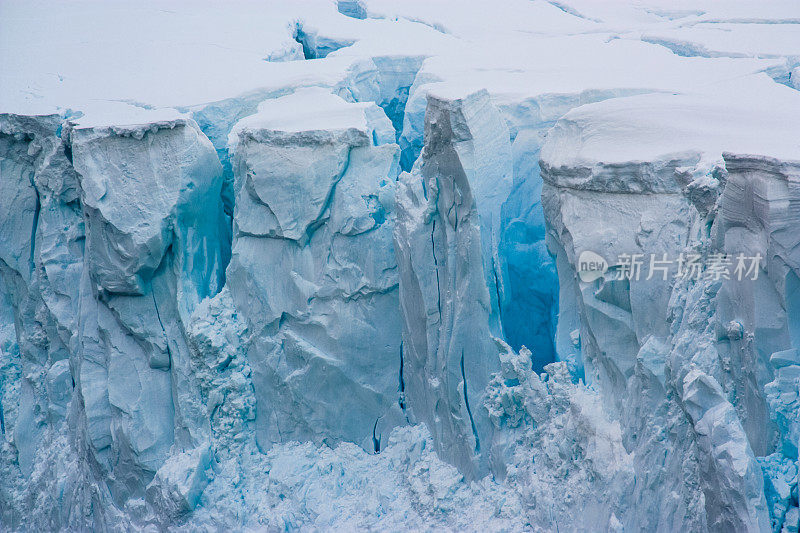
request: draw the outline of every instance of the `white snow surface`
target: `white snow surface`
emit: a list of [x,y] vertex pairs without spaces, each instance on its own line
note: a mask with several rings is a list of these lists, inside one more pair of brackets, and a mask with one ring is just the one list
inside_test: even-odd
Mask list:
[[286,96],[272,100],[267,100],[259,104],[257,113],[238,122],[236,127],[233,131],[234,135],[242,128],[262,128],[272,130],[297,132],[319,130],[346,129],[350,128],[365,130],[367,126],[364,109],[371,105],[367,103],[353,105],[348,103],[339,97],[321,88],[304,88]]
[[795,90],[775,83],[765,75],[732,80],[680,94],[649,94],[616,99],[582,106],[565,114],[549,136],[551,140],[542,152],[542,158],[550,165],[557,167],[589,167],[600,164],[619,164],[637,161],[648,161],[691,152],[707,157],[721,157],[723,152],[758,155],[786,161],[800,161],[800,139],[797,132],[800,119],[800,94]]

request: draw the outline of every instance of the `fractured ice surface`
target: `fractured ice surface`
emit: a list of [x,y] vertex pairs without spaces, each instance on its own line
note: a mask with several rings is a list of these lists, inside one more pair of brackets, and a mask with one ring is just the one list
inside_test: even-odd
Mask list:
[[[62,424],[83,426],[77,453],[89,446],[93,450],[96,467],[110,477],[106,493],[120,501],[143,494],[144,486],[165,461],[173,444],[191,443],[205,425],[188,404],[175,410],[173,395],[192,395],[187,385],[189,351],[182,333],[181,321],[201,299],[220,290],[222,268],[218,232],[222,218],[219,203],[221,170],[212,146],[190,119],[157,120],[142,126],[113,127],[90,121],[69,123],[58,138],[59,121],[49,117],[35,119],[6,115],[3,120],[4,138],[11,152],[4,160],[20,173],[3,172],[4,184],[28,183],[34,200],[6,212],[31,225],[27,239],[5,251],[18,256],[25,249],[27,261],[4,260],[4,292],[18,311],[15,322],[29,324],[30,337],[17,335],[25,380],[20,380],[17,416],[3,418],[19,450],[19,469],[28,478],[55,474],[38,470],[36,458],[48,452]],[[75,515],[69,523],[78,526],[81,519]],[[62,517],[75,511],[64,507]]]
[[[639,461],[653,461],[649,434],[665,425],[681,432],[689,421],[695,434],[677,439],[670,447],[685,447],[695,466],[679,465],[683,476],[696,476],[705,498],[704,512],[711,529],[766,529],[772,512],[767,509],[757,457],[769,455],[779,442],[791,441],[791,426],[775,391],[784,386],[783,402],[791,403],[796,391],[787,391],[785,378],[770,383],[775,368],[791,363],[796,238],[790,229],[796,146],[792,132],[784,130],[786,109],[797,109],[797,93],[761,78],[741,83],[733,91],[681,96],[639,96],[591,105],[567,114],[553,129],[543,150],[545,211],[550,226],[549,241],[560,265],[561,305],[578,306],[581,356],[588,380],[597,382],[623,414],[637,408],[633,395],[649,389],[654,408],[665,411],[643,426],[637,416],[623,415],[636,439],[628,445]],[[717,250],[766,257],[758,281],[719,280],[677,281],[615,279],[616,258],[622,253],[670,254],[694,250],[706,255]],[[608,257],[612,268],[606,276],[590,284],[579,280],[571,267],[582,250],[591,250]],[[781,101],[788,106],[769,107],[749,97],[756,86],[771,94],[771,105]],[[688,421],[672,413],[674,402],[688,415]],[[599,137],[592,132],[612,127],[613,136]],[[700,184],[712,194],[695,194]],[[624,105],[625,116],[611,111]],[[559,336],[569,333],[559,322]],[[661,513],[673,504],[660,503]]]
[[[216,530],[797,531],[800,350],[799,180],[798,7],[793,1],[527,1],[310,0],[306,2],[163,3],[7,2],[0,4],[0,413],[0,530]],[[615,280],[619,253],[759,253],[764,259],[758,280]],[[587,248],[608,259],[612,270],[588,284],[577,276],[576,259]]]
[[392,202],[399,155],[387,116],[374,104],[348,103],[322,89],[309,89],[262,104],[258,113],[239,122],[231,137],[237,206],[232,255],[227,277],[233,301],[246,320],[252,336],[247,347],[258,403],[256,423],[259,446],[266,449],[270,443],[309,439],[334,443],[344,438],[374,452],[373,429],[385,432],[405,420],[400,407],[398,387],[401,361],[400,315],[397,297],[397,268],[392,245]]
[[412,413],[428,424],[441,455],[472,474],[485,472],[489,455],[490,427],[481,407],[484,388],[491,372],[498,367],[497,350],[490,336],[500,334],[498,288],[500,283],[498,253],[500,209],[511,188],[511,156],[506,127],[485,91],[460,97],[430,96],[426,113],[425,150],[414,173],[401,175],[396,200],[398,210],[395,242],[400,274],[400,305],[403,312],[403,355],[407,400]]

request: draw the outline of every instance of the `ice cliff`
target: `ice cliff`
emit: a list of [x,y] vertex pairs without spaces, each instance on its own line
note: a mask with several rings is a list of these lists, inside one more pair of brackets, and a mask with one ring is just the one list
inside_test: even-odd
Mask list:
[[[509,0],[503,3],[358,0],[213,4],[12,2],[0,5],[0,259],[0,530],[205,531],[232,530],[748,531],[797,532],[800,404],[800,11],[792,2],[616,2]],[[691,277],[666,268],[648,276],[657,260],[696,258],[706,269]],[[758,256],[744,278],[712,274],[709,264]],[[633,257],[641,258],[642,277],[630,272]],[[602,266],[587,274],[585,254]]]
[[400,332],[397,268],[392,245],[392,199],[399,166],[399,152],[388,117],[374,104],[349,103],[323,89],[308,89],[261,104],[257,113],[238,122],[228,143],[233,156],[236,198],[232,253],[227,279],[233,302],[248,325],[247,351],[258,405],[255,423],[259,448],[268,449],[272,443],[303,440],[334,444],[343,440],[357,443],[369,451],[380,451],[380,438],[373,443],[373,428],[379,436],[405,421],[398,397],[402,342]]
[[[666,467],[685,496],[672,502],[655,501],[646,478],[632,487],[640,506],[655,505],[650,516],[685,514],[687,503],[712,530],[764,530],[781,521],[791,503],[788,491],[777,497],[759,465],[779,462],[789,467],[778,476],[796,476],[797,453],[785,447],[793,430],[783,402],[795,402],[784,377],[794,362],[796,244],[790,216],[796,167],[794,133],[783,130],[788,110],[751,102],[745,96],[773,83],[762,78],[714,89],[708,94],[638,96],[586,106],[567,113],[554,127],[542,152],[545,214],[549,223],[548,242],[560,266],[561,304],[578,308],[575,334],[561,324],[559,334],[577,338],[587,382],[594,383],[629,427],[627,447],[643,472]],[[593,250],[610,258],[654,254],[658,258],[696,252],[702,256],[746,254],[765,258],[760,278],[751,281],[719,276],[637,279],[613,274],[623,265],[611,258],[608,274],[588,283],[575,274],[579,252]],[[662,446],[671,452],[681,448],[681,464],[669,465],[653,453]],[[789,89],[775,88],[772,103],[797,96]],[[689,479],[696,479],[699,491],[688,495]],[[601,138],[593,132],[608,128],[615,133]]]

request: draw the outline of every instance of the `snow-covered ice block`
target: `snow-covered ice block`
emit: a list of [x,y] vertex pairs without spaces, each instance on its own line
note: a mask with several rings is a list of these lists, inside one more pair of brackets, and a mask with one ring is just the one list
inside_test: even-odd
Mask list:
[[262,104],[259,113],[240,122],[231,134],[236,190],[233,251],[227,279],[236,309],[245,318],[252,336],[247,348],[258,403],[256,425],[260,447],[290,440],[349,441],[378,452],[381,434],[405,421],[399,402],[399,380],[401,360],[400,318],[397,296],[397,270],[392,243],[394,181],[398,171],[398,150],[395,144],[375,145],[375,131],[389,119],[376,120],[376,104],[349,103],[321,89],[309,89]]
[[[796,108],[796,93],[762,78],[743,79],[735,90],[681,96],[649,95],[618,99],[585,106],[566,115],[549,135],[542,153],[543,174],[546,183],[543,198],[555,251],[558,241],[568,244],[567,262],[575,266],[579,253],[588,250],[604,256],[612,270],[619,254],[664,254],[675,260],[690,238],[689,212],[696,212],[704,217],[712,211],[726,176],[722,152],[729,150],[791,160],[794,149],[792,123],[774,109]],[[588,302],[613,303],[600,314],[619,323],[635,319],[626,329],[636,338],[635,348],[653,331],[663,336],[669,287],[656,276],[645,285],[630,282],[630,301],[608,301],[616,292],[609,290],[577,297]],[[563,294],[597,291],[564,272],[559,274]],[[783,104],[775,108],[762,104],[758,92],[771,90],[773,99]],[[727,184],[722,202],[741,188]],[[729,253],[756,251],[739,245],[724,250]],[[560,338],[572,330],[559,322]],[[619,358],[624,351],[600,349]],[[595,342],[601,342],[603,329],[599,327]],[[584,350],[593,351],[592,343],[585,343]],[[599,131],[613,131],[614,135],[600,135]],[[616,342],[621,338],[617,335],[608,341]],[[744,120],[751,126],[740,127]],[[587,341],[592,335],[581,335]],[[613,320],[612,312],[620,316]]]
[[[211,144],[192,120],[174,117],[137,126],[118,126],[79,122],[70,129],[73,162],[80,175],[88,226],[87,252],[93,261],[89,264],[91,278],[102,291],[124,294],[144,294],[147,283],[175,238],[184,240],[183,245],[203,246],[203,242],[190,243],[184,234],[173,234],[173,228],[196,226],[196,235],[216,234],[218,224],[216,200],[219,196],[221,167]],[[192,266],[186,273],[199,283],[211,284],[200,297],[215,290],[214,284],[221,276],[220,258],[188,248],[183,259]],[[212,241],[206,245],[210,252],[220,245]],[[210,206],[202,201],[206,197],[212,202]]]
[[88,399],[86,408],[95,446],[100,449],[110,444],[115,455],[128,448],[133,464],[155,472],[165,458],[173,440],[175,410],[172,389],[176,385],[178,394],[186,393],[184,373],[188,359],[188,347],[182,337],[180,315],[186,316],[199,300],[218,291],[223,277],[221,229],[221,168],[212,145],[191,119],[175,117],[132,125],[107,123],[105,118],[89,116],[68,129],[73,164],[80,177],[87,232],[85,271],[81,286],[81,298],[87,301],[81,312],[82,360],[80,385]]
[[[773,371],[769,361],[771,353],[793,348],[794,291],[789,290],[796,279],[796,247],[783,237],[790,223],[785,201],[795,196],[796,121],[785,121],[785,109],[798,110],[798,94],[763,77],[741,79],[735,87],[678,95],[650,95],[616,99],[581,107],[565,115],[550,133],[542,151],[543,193],[549,247],[557,256],[562,309],[578,309],[577,315],[560,316],[557,347],[571,346],[570,331],[580,327],[580,354],[587,380],[595,381],[626,422],[636,418],[625,414],[660,405],[668,413],[674,400],[691,415],[696,433],[715,438],[698,437],[700,477],[708,523],[729,523],[731,527],[762,527],[768,513],[759,493],[761,482],[754,478],[753,456],[770,453],[776,433],[788,436],[789,424],[782,422],[785,410],[768,387]],[[681,253],[697,253],[707,259],[713,252],[764,257],[758,280],[712,279],[705,273],[696,281],[675,278],[675,262]],[[725,427],[696,429],[702,413],[694,413],[695,393],[671,399],[661,392],[647,400],[651,407],[639,406],[644,398],[628,395],[637,390],[661,390],[660,382],[680,387],[690,372],[700,369],[721,387],[718,422]],[[584,281],[577,275],[580,255],[590,250],[607,260],[609,271],[595,281]],[[651,255],[673,261],[668,277],[649,274]],[[643,254],[641,275],[623,271],[622,254]],[[623,425],[623,430],[637,436],[637,442],[649,442],[653,426]],[[731,506],[718,498],[739,498],[750,514],[729,513]],[[668,416],[658,422],[683,433],[687,423]],[[632,448],[638,460],[651,461],[645,448]],[[686,443],[682,440],[668,447],[672,454]],[[693,491],[688,477],[681,491]],[[664,346],[654,353],[647,344]],[[771,103],[762,101],[769,92]]]
[[[150,112],[122,104],[98,106],[95,113],[68,121],[58,116],[20,118],[5,114],[1,120],[10,151],[3,156],[3,185],[30,187],[33,210],[21,206],[4,213],[28,226],[23,243],[3,242],[0,248],[4,265],[0,287],[3,299],[13,300],[13,322],[18,324],[17,351],[11,365],[25,373],[18,376],[4,371],[3,387],[17,391],[19,407],[9,411],[9,432],[19,453],[19,470],[36,484],[45,483],[56,471],[42,472],[37,462],[68,451],[67,443],[55,444],[63,427],[81,428],[71,454],[94,463],[107,479],[97,498],[115,497],[120,502],[142,495],[147,482],[163,463],[176,439],[189,442],[204,430],[191,405],[193,392],[187,380],[188,348],[182,332],[182,320],[199,300],[219,290],[222,279],[220,165],[212,146],[194,122],[171,111]],[[85,474],[80,467],[64,466],[65,482],[94,490],[95,485],[78,479]],[[25,263],[12,259],[24,245]],[[188,429],[175,431],[175,424]]]

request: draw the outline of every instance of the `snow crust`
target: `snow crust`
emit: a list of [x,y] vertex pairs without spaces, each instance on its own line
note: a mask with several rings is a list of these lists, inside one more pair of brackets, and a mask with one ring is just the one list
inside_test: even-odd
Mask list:
[[776,84],[764,76],[724,82],[679,95],[653,94],[629,97],[583,106],[566,114],[549,136],[553,140],[543,149],[542,158],[550,165],[558,167],[587,167],[653,160],[693,152],[701,157],[721,156],[722,152],[750,153],[787,161],[797,161],[799,144],[796,138],[796,124],[800,116],[796,91]]

